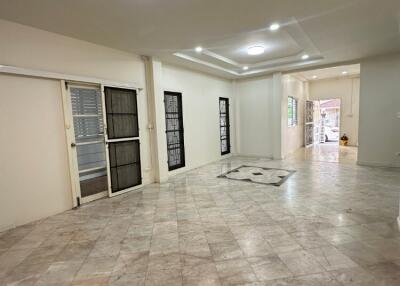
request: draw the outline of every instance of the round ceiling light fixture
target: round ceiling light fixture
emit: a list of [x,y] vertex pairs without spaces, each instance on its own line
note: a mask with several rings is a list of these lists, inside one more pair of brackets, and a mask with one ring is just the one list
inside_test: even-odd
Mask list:
[[318,78],[317,75],[313,75],[312,78],[313,79],[317,79]]
[[301,60],[305,60],[309,59],[309,55],[307,54],[304,54],[304,56],[303,54],[301,58],[303,59]]
[[247,66],[243,66],[242,70],[243,69],[244,70],[248,70],[250,68]]
[[262,46],[258,45],[256,46],[252,46],[247,49],[247,53],[250,55],[259,55],[264,53],[265,52],[265,48]]
[[272,31],[277,31],[280,27],[281,26],[277,23],[274,23],[270,25],[269,30]]
[[349,73],[347,71],[343,71],[342,74],[343,75],[347,75]]
[[195,51],[199,53],[203,51],[203,48],[201,46],[197,46],[195,49]]

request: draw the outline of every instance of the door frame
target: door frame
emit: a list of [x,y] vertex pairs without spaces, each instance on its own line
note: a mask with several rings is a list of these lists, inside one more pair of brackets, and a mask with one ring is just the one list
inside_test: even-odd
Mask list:
[[[103,122],[105,138],[106,152],[107,175],[108,187],[108,196],[112,197],[136,190],[143,187],[143,170],[142,165],[141,158],[143,158],[142,149],[140,146],[142,141],[142,137],[140,127],[140,115],[139,108],[140,104],[139,89],[137,88],[130,88],[118,86],[104,85],[102,83],[101,88],[102,101],[103,117]],[[106,87],[116,88],[130,90],[135,90],[136,92],[137,115],[139,136],[137,137],[133,137],[117,139],[108,139],[107,127],[106,106],[105,95],[105,91],[104,91]],[[128,141],[132,141],[135,140],[139,140],[140,164],[140,168],[141,184],[113,193],[111,183],[111,176],[109,152],[109,143],[112,143]]]
[[[104,191],[87,197],[82,197],[81,194],[77,156],[77,151],[75,147],[70,144],[76,144],[75,139],[75,133],[73,121],[72,108],[70,93],[68,89],[69,86],[88,88],[89,87],[94,88],[98,88],[101,92],[102,107],[104,128],[106,128],[106,123],[104,87],[112,87],[132,90],[136,90],[138,111],[138,123],[139,129],[141,119],[139,106],[141,101],[140,96],[138,96],[141,89],[137,88],[124,86],[92,83],[78,82],[66,80],[60,80],[61,93],[62,99],[64,118],[64,126],[67,146],[67,151],[69,168],[68,168],[71,185],[72,203],[73,208],[78,207],[82,204],[106,197],[111,197],[144,187],[142,179],[142,184],[116,193],[111,193],[111,180],[109,172],[109,160],[108,145],[106,139],[106,129],[104,131],[105,136],[104,136],[106,151],[107,175],[108,185],[108,189]],[[138,139],[140,144],[142,139],[140,129],[139,130],[139,137],[135,138]],[[140,147],[140,157],[143,158],[142,149]],[[143,167],[141,168],[141,175],[143,179]]]
[[107,196],[107,190],[85,197],[82,197],[80,185],[79,172],[79,168],[77,158],[77,151],[76,147],[71,144],[76,144],[75,139],[75,134],[72,110],[70,87],[83,88],[96,89],[100,91],[100,86],[97,84],[83,83],[79,82],[79,83],[68,81],[62,80],[61,83],[63,101],[64,111],[64,118],[66,123],[65,127],[67,139],[67,145],[70,169],[70,175],[73,199],[73,206],[76,207],[82,204],[90,202]]
[[[230,118],[230,99],[227,97],[219,97],[218,103],[219,109],[219,119],[220,139],[220,153],[222,157],[231,153],[231,146]],[[222,142],[221,137],[222,136],[221,131],[221,111],[220,102],[223,101],[224,101],[226,105],[225,107],[226,109],[225,115],[227,120],[227,127],[226,131],[227,135],[226,134],[227,144],[227,151],[223,152],[222,153],[221,146]]]
[[[167,152],[167,164],[168,172],[172,172],[180,169],[183,170],[186,166],[185,133],[184,123],[183,116],[183,92],[179,91],[164,90],[163,93],[164,110],[165,128],[165,136]],[[177,166],[170,167],[169,160],[168,144],[167,127],[167,111],[165,98],[167,94],[174,95],[172,96],[177,96],[178,100],[178,108],[180,103],[180,112],[178,111],[180,115],[181,119],[180,125],[181,129],[180,134],[181,132],[181,151],[183,151],[181,154],[181,164]]]

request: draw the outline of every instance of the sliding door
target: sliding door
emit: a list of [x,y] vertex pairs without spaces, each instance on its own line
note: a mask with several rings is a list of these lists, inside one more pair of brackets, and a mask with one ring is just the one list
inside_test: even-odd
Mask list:
[[136,90],[125,89],[110,87],[104,87],[105,114],[106,128],[106,137],[109,179],[109,195],[111,196],[128,191],[142,184],[142,180],[140,154],[140,147],[138,118],[137,97]]
[[76,159],[78,169],[79,187],[78,197],[83,202],[87,202],[107,195],[108,184],[107,183],[106,155],[103,120],[101,92],[100,88],[95,86],[91,86],[67,84],[71,104],[75,141],[70,145],[73,149],[73,153]]
[[167,148],[168,156],[168,169],[171,171],[185,166],[184,134],[183,124],[182,105],[182,94],[175,92],[170,92],[166,91],[164,94],[166,129]]
[[229,99],[227,98],[219,98],[219,102],[220,122],[220,141],[221,155],[225,155],[230,153],[230,132],[229,111]]

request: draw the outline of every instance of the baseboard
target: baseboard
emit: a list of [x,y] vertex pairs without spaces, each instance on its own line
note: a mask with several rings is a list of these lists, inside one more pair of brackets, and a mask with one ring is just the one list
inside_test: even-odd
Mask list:
[[377,167],[383,167],[396,168],[400,168],[400,163],[385,162],[381,162],[363,161],[359,161],[358,159],[357,164],[358,165],[362,166]]
[[239,153],[241,154],[237,154],[234,156],[242,157],[257,158],[261,158],[266,159],[273,160],[272,156],[264,156],[253,154]]
[[194,170],[205,166],[209,164],[215,163],[220,161],[226,159],[233,157],[233,156],[237,156],[237,154],[229,153],[230,154],[223,155],[219,158],[215,160],[194,166],[188,167],[190,166],[186,166],[177,170],[169,171],[168,176],[168,177],[164,182],[168,181],[168,178]]

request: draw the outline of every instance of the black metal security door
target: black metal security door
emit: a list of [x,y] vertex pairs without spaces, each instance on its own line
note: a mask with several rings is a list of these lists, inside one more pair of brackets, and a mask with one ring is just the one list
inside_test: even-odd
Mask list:
[[110,196],[119,192],[127,191],[132,188],[142,183],[140,153],[140,146],[139,135],[138,118],[137,97],[136,90],[106,87],[104,89],[107,127],[106,131],[106,139],[108,150],[110,180],[111,184],[110,192]]
[[230,152],[230,133],[229,112],[229,100],[228,98],[224,98],[220,97],[219,100],[220,122],[220,137],[221,155],[229,154]]
[[168,155],[168,169],[171,171],[185,166],[184,134],[183,124],[182,107],[182,94],[175,92],[170,92],[166,91],[164,94],[165,111],[166,127],[167,149]]

